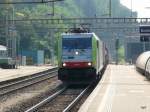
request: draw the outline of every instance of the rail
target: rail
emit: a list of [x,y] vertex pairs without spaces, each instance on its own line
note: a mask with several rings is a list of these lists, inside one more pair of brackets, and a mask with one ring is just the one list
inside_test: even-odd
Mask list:
[[52,100],[60,94],[65,91],[67,87],[64,87],[64,88],[55,93],[42,101],[34,106],[25,111],[26,112],[32,112],[36,110],[48,102]]
[[[1,90],[0,96],[2,96],[9,93],[20,89],[23,88],[30,86],[37,83],[41,82],[45,80],[47,80],[56,76],[57,75],[52,75],[48,76],[46,75],[51,74],[57,72],[57,70],[53,69],[55,70],[51,69],[54,71],[48,71],[50,72],[40,74],[36,76],[36,73],[34,76],[21,80],[8,84],[1,86],[0,89]],[[18,86],[20,84],[24,83],[28,81],[36,80],[37,78],[41,80],[38,80],[28,84],[23,84],[25,85],[15,88],[13,87],[13,89],[8,89],[8,91],[6,91],[7,87],[8,88],[12,88],[10,87],[17,85]],[[45,77],[45,76],[47,77],[42,79],[42,77]],[[4,91],[2,91],[2,90],[6,90]]]

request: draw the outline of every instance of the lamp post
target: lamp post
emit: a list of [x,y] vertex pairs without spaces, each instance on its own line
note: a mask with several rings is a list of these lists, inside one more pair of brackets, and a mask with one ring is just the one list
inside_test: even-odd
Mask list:
[[110,19],[112,15],[111,12],[111,0],[109,0],[109,17]]
[[131,3],[131,13],[130,17],[132,18],[133,14],[132,16],[132,0],[130,1]]
[[9,30],[10,32],[9,40],[12,44],[9,45],[11,49],[10,50],[12,59],[13,59],[17,67],[17,44],[16,35],[17,37],[16,30],[14,20],[14,6],[12,9],[12,21],[10,25],[11,25]]

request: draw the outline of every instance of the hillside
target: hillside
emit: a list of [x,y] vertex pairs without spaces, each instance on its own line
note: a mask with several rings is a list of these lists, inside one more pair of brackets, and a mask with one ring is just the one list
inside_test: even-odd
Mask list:
[[[5,26],[0,29],[0,44],[6,45],[6,37],[10,37],[12,36],[7,34],[6,29],[8,29],[8,26],[6,26],[6,19],[13,19],[12,17],[14,17],[14,19],[21,19],[25,20],[27,19],[50,18],[58,18],[63,17],[67,18],[80,17],[109,17],[109,0],[65,0],[65,1],[57,3],[55,3],[55,8],[54,12],[55,12],[54,16],[52,16],[52,12],[53,12],[51,3],[45,4],[25,4],[20,5],[16,4],[8,5],[3,5],[0,9],[0,17],[2,21],[1,24]],[[21,23],[17,23],[16,26],[17,38],[20,38],[20,44],[19,48],[23,50],[50,49],[51,47],[49,38],[50,34],[48,29],[47,28],[53,25],[49,23],[47,24],[36,24],[24,23],[26,24]],[[119,1],[120,0],[112,0],[112,4],[111,17],[130,17],[131,11],[127,8],[121,5]],[[60,32],[56,32],[58,33],[55,33],[54,37],[58,37]],[[59,25],[56,26],[60,27],[64,27],[65,26]],[[134,17],[136,17],[136,13],[134,11]],[[9,1],[7,0],[2,0],[5,1]],[[13,11],[14,8],[14,13]]]
[[[109,17],[109,9],[110,11],[109,2],[110,0],[64,0],[63,2],[59,2],[55,3],[55,16],[60,17],[60,16],[69,17],[96,17],[94,16],[101,17]],[[24,13],[31,12],[33,12],[27,15],[29,16],[30,14],[30,18],[42,16],[41,17],[45,18],[46,16],[43,15],[47,15],[53,12],[52,9],[52,4],[50,3],[48,4],[41,5],[41,6],[33,4],[29,5],[24,5],[18,6],[20,5],[15,5],[15,8],[19,10],[21,12],[23,11]],[[121,4],[120,5],[120,0],[111,0],[111,13],[111,17],[130,17],[131,13],[130,9],[127,8]],[[135,12],[133,12],[133,17],[137,17],[137,13]],[[26,12],[25,11],[25,10],[30,10]],[[31,16],[34,15],[33,17]],[[34,1],[36,0],[32,0]],[[36,16],[35,14],[36,12]],[[40,7],[40,10],[39,8]]]
[[[95,15],[98,17],[108,17],[109,15],[109,0],[65,0],[65,2],[63,3],[61,3],[58,5],[64,8],[61,8],[65,10],[68,9],[70,14],[72,12],[74,14],[73,17],[79,17],[77,16],[84,17],[95,17]],[[111,7],[111,13],[112,17],[130,17],[131,12],[130,9],[126,8],[125,6],[121,5],[119,0],[112,0]],[[137,16],[136,12],[133,12],[133,16],[135,17]]]

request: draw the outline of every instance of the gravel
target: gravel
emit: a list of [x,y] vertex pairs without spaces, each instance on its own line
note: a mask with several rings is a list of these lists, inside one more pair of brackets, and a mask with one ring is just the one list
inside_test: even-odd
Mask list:
[[2,96],[1,98],[0,96],[0,112],[22,112],[26,110],[30,107],[32,106],[43,99],[49,95],[53,94],[58,89],[60,88],[61,82],[57,80],[56,76],[55,78],[50,79],[44,82],[39,83],[23,89],[11,94]]

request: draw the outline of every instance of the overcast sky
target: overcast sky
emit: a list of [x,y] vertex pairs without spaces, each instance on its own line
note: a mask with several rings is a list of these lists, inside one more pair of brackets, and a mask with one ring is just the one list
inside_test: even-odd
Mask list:
[[[119,0],[122,2],[120,3],[126,6],[131,9],[131,1],[132,1],[132,9],[133,11],[137,11],[138,13],[138,17],[150,17],[150,4],[150,0],[123,0]],[[147,8],[148,6],[149,8]]]

